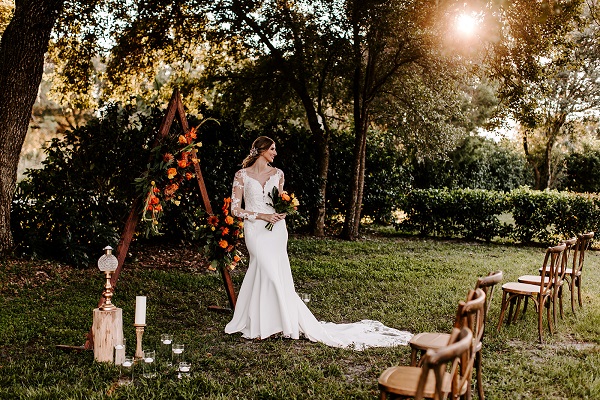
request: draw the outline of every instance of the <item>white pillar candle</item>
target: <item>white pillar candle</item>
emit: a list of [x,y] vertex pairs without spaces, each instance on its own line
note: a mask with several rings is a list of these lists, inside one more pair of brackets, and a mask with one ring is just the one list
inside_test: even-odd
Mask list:
[[146,321],[146,296],[136,296],[135,320],[135,324],[138,325],[145,325]]

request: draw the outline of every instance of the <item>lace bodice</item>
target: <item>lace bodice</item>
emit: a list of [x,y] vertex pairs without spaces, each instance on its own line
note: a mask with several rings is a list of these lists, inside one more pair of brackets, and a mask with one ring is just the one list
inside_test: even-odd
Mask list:
[[[276,168],[274,173],[267,180],[263,186],[259,181],[249,176],[245,168],[236,172],[233,183],[231,208],[232,214],[238,217],[251,220],[255,220],[258,213],[273,213],[276,211],[266,203],[272,203],[268,195],[272,191],[273,187],[277,186],[280,192],[283,191],[284,179],[284,175],[282,171]],[[244,200],[244,208],[242,208],[242,197]]]

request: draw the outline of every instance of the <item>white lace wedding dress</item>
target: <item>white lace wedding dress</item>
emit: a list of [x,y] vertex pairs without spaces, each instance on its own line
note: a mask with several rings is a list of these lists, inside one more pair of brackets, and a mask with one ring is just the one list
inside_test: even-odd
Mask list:
[[[369,347],[377,347],[406,345],[412,336],[411,333],[390,328],[377,321],[365,320],[354,323],[340,324],[319,322],[296,293],[287,252],[288,233],[284,219],[275,223],[272,232],[265,228],[266,222],[256,218],[258,213],[273,213],[274,209],[266,203],[270,202],[268,195],[274,186],[283,191],[284,173],[276,168],[264,185],[247,174],[246,170],[242,169],[235,174],[232,193],[232,213],[236,216],[244,218],[244,236],[249,255],[249,266],[239,292],[233,318],[225,327],[226,334],[241,332],[246,339],[265,338],[280,332],[286,337],[297,339],[302,335],[312,341],[321,342],[329,346],[353,348],[359,350]],[[245,204],[242,210],[242,196]]]

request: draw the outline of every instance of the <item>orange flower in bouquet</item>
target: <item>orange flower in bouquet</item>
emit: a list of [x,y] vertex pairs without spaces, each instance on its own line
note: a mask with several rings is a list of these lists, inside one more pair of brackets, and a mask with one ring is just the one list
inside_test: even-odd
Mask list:
[[[289,194],[286,190],[279,193],[279,189],[275,186],[272,190],[268,195],[272,202],[267,204],[274,208],[276,213],[284,213],[290,215],[297,213],[297,208],[300,204],[298,200],[294,194]],[[273,229],[274,225],[270,222],[264,227],[271,231]]]

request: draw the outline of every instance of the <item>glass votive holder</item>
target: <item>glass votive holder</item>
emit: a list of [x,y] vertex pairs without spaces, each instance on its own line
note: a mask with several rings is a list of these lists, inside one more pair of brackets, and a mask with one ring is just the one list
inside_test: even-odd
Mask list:
[[172,366],[171,348],[173,340],[173,334],[161,334],[160,343],[161,343],[159,356],[162,364],[163,360],[166,366]]
[[121,380],[126,381],[128,380],[133,381],[134,360],[135,361],[133,356],[124,356],[123,363],[122,361],[121,368],[121,374],[123,379]]
[[123,337],[122,342],[122,343],[114,345],[114,364],[117,365],[122,365],[123,362],[125,357],[126,349],[126,341]]
[[144,356],[142,359],[143,376],[146,378],[154,378],[156,375],[156,356],[155,351],[151,350],[144,350]]
[[191,375],[191,363],[183,361],[181,361],[180,363],[179,361],[178,372],[178,378],[180,379],[189,378]]
[[173,365],[178,366],[180,362],[184,361],[184,355],[183,357],[184,349],[184,344],[179,343],[176,343],[172,344],[172,361]]
[[301,292],[303,293],[299,293],[299,295],[303,302],[306,304],[311,301],[311,294],[309,293]]

